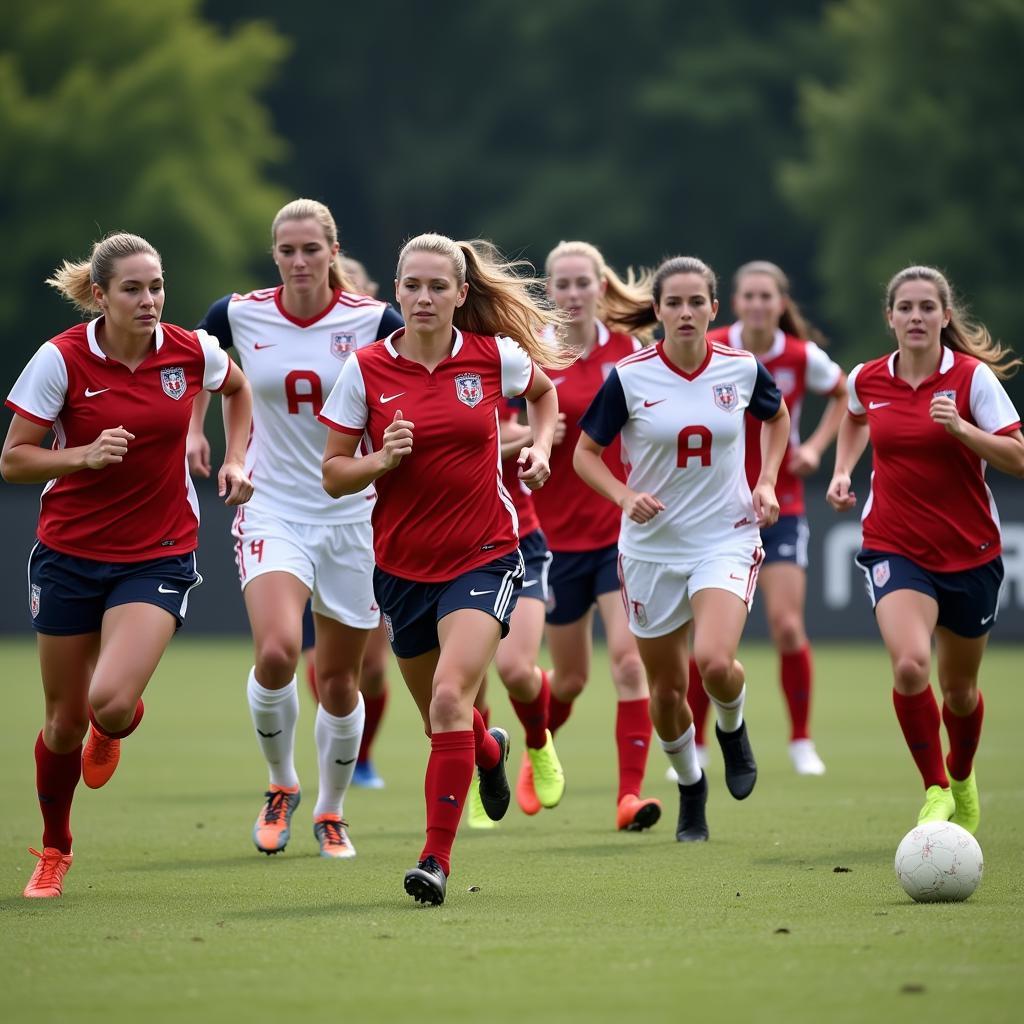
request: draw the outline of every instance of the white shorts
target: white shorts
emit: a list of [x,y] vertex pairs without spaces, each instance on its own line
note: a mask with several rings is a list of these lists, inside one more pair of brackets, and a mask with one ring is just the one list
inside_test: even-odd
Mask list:
[[734,594],[744,601],[749,612],[753,600],[759,568],[765,556],[762,546],[752,548],[748,545],[710,551],[697,563],[657,563],[645,561],[619,554],[619,571],[621,593],[627,614],[630,631],[637,637],[654,638],[668,635],[694,618],[690,598],[699,591],[706,589],[721,589]]
[[369,521],[325,525],[294,523],[243,506],[239,508],[232,525],[237,563],[242,590],[252,580],[268,572],[287,572],[298,578],[311,590],[312,611],[354,628],[373,629],[379,624],[379,610],[373,594],[373,568],[372,526]]

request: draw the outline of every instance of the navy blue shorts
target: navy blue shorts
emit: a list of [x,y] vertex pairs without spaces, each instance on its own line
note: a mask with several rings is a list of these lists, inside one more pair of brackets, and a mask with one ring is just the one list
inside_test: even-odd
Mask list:
[[996,619],[1004,572],[1002,559],[998,557],[979,567],[958,572],[940,573],[926,570],[902,555],[862,549],[855,559],[865,574],[868,594],[874,608],[882,597],[897,590],[914,590],[933,598],[939,606],[937,624],[964,638],[976,638],[989,633]]
[[760,530],[762,544],[765,555],[762,567],[775,563],[792,563],[803,569],[807,569],[808,561],[807,555],[809,535],[807,520],[805,516],[788,515],[780,517],[774,525]]
[[547,602],[549,593],[549,573],[553,557],[542,530],[538,528],[520,539],[520,549],[526,570],[520,598],[532,598]]
[[600,595],[619,591],[618,564],[618,549],[616,543],[603,548],[578,552],[554,551],[550,570],[546,622],[553,625],[566,625],[577,621],[587,614]]
[[315,647],[315,625],[310,601],[307,601],[304,609],[302,623],[302,651]]
[[32,624],[37,632],[48,635],[77,635],[100,631],[106,609],[129,603],[153,604],[168,611],[175,619],[179,628],[183,623],[187,608],[189,592],[203,581],[197,570],[195,553],[128,563],[108,563],[59,553],[39,542],[32,549],[29,560],[29,593]]
[[522,556],[517,550],[449,581],[430,583],[410,581],[375,568],[373,578],[374,592],[393,651],[398,658],[414,658],[439,647],[437,623],[447,615],[460,609],[478,609],[494,617],[500,623],[502,639],[508,634],[510,618],[523,585],[524,569]]

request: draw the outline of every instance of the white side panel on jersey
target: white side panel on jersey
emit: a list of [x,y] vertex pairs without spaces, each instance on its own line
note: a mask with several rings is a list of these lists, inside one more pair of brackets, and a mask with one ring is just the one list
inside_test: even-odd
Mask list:
[[857,377],[864,364],[860,363],[850,373],[847,379],[848,395],[848,411],[852,414],[858,416],[862,416],[866,415],[866,410],[861,403],[857,394],[856,385]]
[[502,394],[509,399],[521,396],[529,387],[533,374],[533,362],[524,349],[513,339],[499,335],[496,339],[501,363],[501,380]]
[[202,386],[204,390],[216,391],[224,385],[228,373],[230,360],[225,350],[220,347],[216,339],[203,330],[196,331],[205,360],[204,376]]
[[1020,417],[1012,402],[1002,385],[989,366],[980,362],[975,369],[971,381],[970,404],[971,415],[979,428],[989,433],[995,433],[1020,421]]
[[364,379],[357,359],[348,359],[345,364],[339,377],[327,398],[322,409],[322,415],[333,422],[353,429],[366,427],[368,419],[368,406]]
[[835,362],[814,342],[806,342],[806,369],[805,373],[807,390],[817,394],[829,394],[834,390],[842,374],[842,368]]
[[51,422],[56,420],[66,401],[68,384],[67,367],[57,346],[48,341],[39,348],[19,376],[9,395],[9,401],[37,418]]

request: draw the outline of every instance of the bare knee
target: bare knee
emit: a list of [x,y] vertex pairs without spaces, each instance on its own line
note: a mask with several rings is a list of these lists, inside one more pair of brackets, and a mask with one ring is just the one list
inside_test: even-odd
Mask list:
[[364,660],[363,666],[359,679],[359,686],[364,695],[368,697],[380,697],[386,689],[386,675],[384,662],[369,662]]
[[44,742],[47,748],[54,753],[68,753],[80,746],[86,734],[89,722],[85,711],[73,711],[69,709],[57,709],[49,712],[44,723],[43,734]]
[[455,679],[439,679],[435,684],[433,695],[431,700],[429,718],[433,730],[450,731],[462,725],[468,711],[469,701],[461,680]]
[[533,690],[536,679],[535,665],[531,659],[524,657],[521,653],[503,654],[499,648],[499,652],[495,659],[495,666],[500,677],[507,690],[519,700],[523,691]]
[[732,678],[735,661],[734,657],[726,652],[717,652],[703,655],[698,654],[696,659],[701,677],[704,683],[712,687],[728,685]]
[[318,672],[317,683],[320,700],[329,713],[345,715],[355,709],[358,701],[357,695],[359,691],[359,676],[353,668],[345,668]]
[[653,713],[667,714],[675,712],[685,700],[684,693],[685,681],[677,678],[652,676],[650,680],[650,699]]
[[956,717],[963,717],[971,714],[977,706],[978,700],[978,693],[976,680],[962,680],[950,685],[943,685],[943,702]]
[[808,643],[801,615],[792,613],[774,615],[768,625],[776,648],[782,653],[786,654],[795,652],[802,649]]
[[573,701],[581,695],[586,686],[587,679],[584,674],[576,670],[560,670],[556,672],[551,688],[552,693],[560,702],[567,703]]
[[637,699],[647,694],[647,679],[644,667],[639,655],[635,650],[629,649],[621,652],[612,652],[612,676],[621,695],[634,695]]
[[300,653],[298,641],[279,637],[270,637],[263,640],[258,647],[256,655],[255,673],[260,685],[272,689],[287,685],[295,674]]
[[929,685],[930,658],[928,655],[916,653],[902,653],[893,658],[894,685],[899,692],[910,694],[918,693]]

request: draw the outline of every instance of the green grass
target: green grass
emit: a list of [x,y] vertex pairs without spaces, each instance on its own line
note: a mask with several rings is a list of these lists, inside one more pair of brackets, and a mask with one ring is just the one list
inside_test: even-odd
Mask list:
[[[256,853],[249,837],[265,780],[244,701],[247,644],[182,640],[173,645],[147,694],[147,719],[125,746],[117,775],[101,792],[78,788],[74,819],[76,861],[63,900],[35,904],[20,897],[40,835],[31,752],[42,710],[33,645],[3,644],[5,736],[0,752],[5,785],[0,830],[0,949],[5,969],[4,1020],[40,1022],[366,1020],[521,1021],[897,1021],[955,1016],[984,1021],[1019,1020],[1024,804],[1019,736],[1024,710],[1019,649],[994,647],[985,660],[983,681],[989,712],[978,766],[983,798],[984,883],[971,900],[959,905],[913,905],[900,890],[891,869],[895,846],[914,821],[922,791],[892,713],[885,655],[880,646],[818,648],[817,742],[830,770],[823,779],[797,778],[789,767],[773,655],[761,647],[744,652],[750,680],[748,719],[762,772],[756,792],[742,805],[727,797],[717,755],[711,768],[710,844],[684,847],[674,842],[675,795],[660,750],[652,749],[646,792],[666,801],[666,816],[650,834],[614,832],[613,699],[604,658],[558,742],[569,784],[562,807],[527,820],[514,805],[498,831],[460,834],[445,907],[420,909],[402,891],[402,876],[419,851],[423,826],[422,781],[427,745],[397,674],[376,760],[389,785],[383,793],[352,792],[345,808],[360,856],[351,863],[319,860],[309,822],[315,791],[311,704],[304,699],[297,756],[306,791],[286,854],[269,859]],[[492,688],[495,721],[510,725],[517,765],[521,738],[504,696]]]

